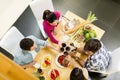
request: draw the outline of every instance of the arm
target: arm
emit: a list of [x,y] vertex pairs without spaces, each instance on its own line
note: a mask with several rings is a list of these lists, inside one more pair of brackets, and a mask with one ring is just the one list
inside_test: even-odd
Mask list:
[[83,74],[86,80],[88,80],[89,77],[88,72],[86,68],[82,68]]
[[48,48],[51,48],[55,50],[60,50],[58,49],[48,42],[43,40],[41,40],[37,38],[34,36],[27,36],[30,38],[33,40],[34,40],[34,41],[37,45],[44,46]]
[[82,48],[77,48],[77,52],[81,53],[85,53],[84,49],[81,47]]
[[82,67],[77,63],[76,62],[73,58],[72,60],[72,58],[69,54],[66,58],[70,63],[73,67],[79,67],[81,70]]
[[33,67],[33,66],[36,62],[37,61],[32,61],[32,62],[22,65],[20,65],[21,67],[25,69],[26,68]]
[[27,37],[31,39],[36,43],[36,44],[42,46],[46,46],[46,41],[39,39],[36,37],[32,35]]
[[[28,64],[34,61],[33,60],[32,54],[27,52],[27,51],[23,53],[24,52],[20,51],[16,53],[13,60],[14,62],[20,65]],[[27,55],[24,55],[25,54]]]
[[46,46],[47,48],[51,48],[58,51],[59,49],[59,47],[57,46],[55,46],[48,42],[46,42]]
[[71,55],[72,58],[74,58],[74,60],[78,62],[81,67],[83,67],[85,63],[85,61],[74,55]]
[[50,40],[56,44],[58,44],[58,41],[55,39],[50,31],[51,30],[49,30],[45,28],[46,29],[44,29],[46,33],[50,39]]

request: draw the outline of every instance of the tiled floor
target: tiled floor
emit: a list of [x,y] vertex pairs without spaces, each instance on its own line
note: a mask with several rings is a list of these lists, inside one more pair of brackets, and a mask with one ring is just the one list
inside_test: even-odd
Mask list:
[[43,38],[40,31],[38,24],[30,8],[31,7],[27,7],[27,8],[23,13],[13,25],[17,27],[21,32],[24,36],[33,35],[39,38],[43,39]]
[[[95,13],[99,20],[93,23],[97,26],[98,26],[106,31],[102,39],[101,39],[103,43],[107,46],[110,51],[112,51],[118,47],[120,46],[120,42],[119,44],[120,38],[119,34],[120,32],[119,33],[120,26],[119,28],[120,22],[120,4],[118,3],[116,3],[112,0],[53,0],[53,4],[55,9],[56,10],[60,11],[63,16],[67,10],[69,10],[80,16],[84,18],[86,18],[87,15],[89,11],[93,11]],[[119,0],[115,0],[117,1]]]

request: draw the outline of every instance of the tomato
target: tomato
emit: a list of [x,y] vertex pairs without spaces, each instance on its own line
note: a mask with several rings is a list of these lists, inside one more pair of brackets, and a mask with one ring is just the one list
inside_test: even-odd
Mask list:
[[48,65],[50,65],[50,62],[47,60],[45,60],[45,64]]
[[58,57],[58,61],[61,65],[63,60],[64,60],[65,56],[66,55],[61,55]]
[[54,80],[60,75],[58,71],[59,70],[53,69],[50,74],[50,77]]

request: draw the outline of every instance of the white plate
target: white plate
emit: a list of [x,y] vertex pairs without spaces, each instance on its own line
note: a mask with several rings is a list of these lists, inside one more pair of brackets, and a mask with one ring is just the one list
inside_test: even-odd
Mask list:
[[56,65],[61,68],[64,68],[64,65],[63,67],[60,63],[59,65],[58,58],[60,55],[64,55],[65,54],[61,53],[57,55],[56,60]]
[[50,60],[50,65],[49,66],[51,66],[51,64],[52,60],[51,55],[47,54],[49,55],[44,55],[42,60],[41,67],[42,69],[46,69],[48,66],[46,67],[42,67],[44,66],[42,65],[44,62],[46,56],[49,56]]

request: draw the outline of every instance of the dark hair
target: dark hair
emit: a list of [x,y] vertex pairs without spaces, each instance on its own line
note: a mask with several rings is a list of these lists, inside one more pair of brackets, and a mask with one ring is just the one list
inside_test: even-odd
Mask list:
[[100,49],[101,48],[101,44],[99,40],[97,39],[89,39],[86,43],[84,47],[84,51],[92,51],[94,53]]
[[21,40],[20,43],[20,48],[24,50],[30,50],[30,49],[34,44],[33,40],[28,38],[25,38]]
[[46,20],[50,23],[55,22],[53,21],[57,20],[57,18],[55,14],[54,13],[54,12],[49,11],[51,10],[45,10],[43,14],[43,19]]
[[85,78],[83,74],[83,72],[79,67],[78,69],[77,67],[73,69],[70,75],[70,80],[85,80]]

